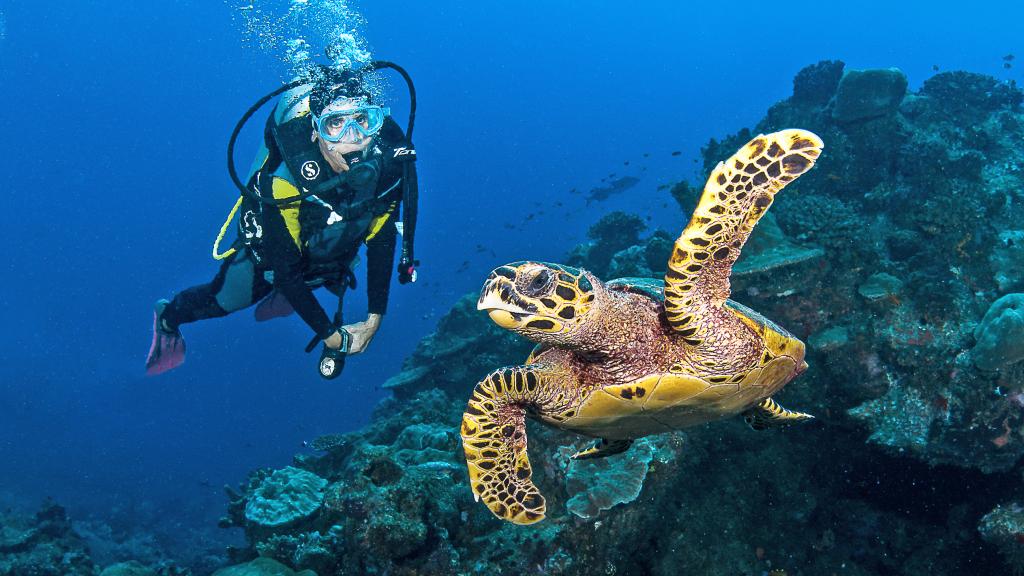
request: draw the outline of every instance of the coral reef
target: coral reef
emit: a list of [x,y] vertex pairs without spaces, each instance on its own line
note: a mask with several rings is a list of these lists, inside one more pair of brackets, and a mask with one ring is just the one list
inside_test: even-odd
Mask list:
[[119,563],[106,567],[98,576],[158,576],[157,572],[135,561]]
[[[496,326],[485,316],[481,316],[476,309],[478,294],[467,294],[457,302],[439,322],[436,331],[419,342],[414,351],[403,363],[403,371],[384,382],[383,387],[391,390],[397,398],[407,398],[419,392],[436,388],[454,393],[464,391],[467,382],[475,382],[506,360],[510,354],[526,357],[533,345]],[[446,366],[442,371],[435,370],[435,366]]]
[[869,301],[877,301],[885,299],[889,299],[898,298],[903,286],[903,282],[890,274],[883,272],[870,275],[858,288],[858,293]]
[[[96,521],[72,522],[63,507],[48,500],[31,516],[12,512],[0,513],[0,576],[188,576],[194,572],[168,559],[162,549],[148,533],[133,534],[131,538],[124,539],[115,535],[108,525]],[[224,563],[223,554],[204,554],[210,551],[200,545],[195,553],[204,557],[200,560],[190,557],[199,574],[207,574]],[[178,531],[182,541],[191,538],[190,530],[182,530],[179,524]]]
[[1007,230],[999,233],[999,243],[992,253],[990,263],[994,271],[994,279],[1000,292],[1004,292],[1024,288],[1024,230]]
[[94,566],[84,541],[74,530],[64,508],[52,502],[48,502],[32,517],[24,517],[10,512],[0,516],[0,576],[93,576]]
[[658,455],[663,463],[672,453],[661,446],[667,441],[665,437],[642,438],[624,454],[593,460],[569,460],[565,475],[567,491],[572,495],[566,503],[567,510],[583,519],[593,519],[599,517],[601,511],[608,510],[617,505],[633,502],[640,494],[652,460]]
[[974,332],[976,344],[972,351],[973,360],[978,367],[988,370],[997,370],[1005,366],[1024,360],[1024,294],[1014,293],[1001,297],[991,305]]
[[317,576],[314,572],[307,570],[297,572],[280,563],[268,558],[258,558],[246,563],[221,569],[215,572],[213,576]]
[[843,124],[861,120],[865,120],[893,114],[902,102],[908,83],[904,74],[896,68],[876,70],[847,70],[839,81],[834,98],[834,105],[832,109],[832,118],[838,123]]
[[253,491],[252,497],[247,500],[244,517],[249,525],[272,530],[306,519],[315,513],[322,504],[327,481],[307,471],[291,467],[274,471],[262,479]]
[[998,506],[982,518],[979,524],[978,529],[983,539],[997,547],[1006,559],[1014,574],[1024,574],[1024,509],[1016,501],[1008,504]]
[[[639,441],[625,454],[591,462],[571,462],[567,456],[593,441],[528,423],[534,480],[547,497],[547,520],[524,528],[496,520],[471,495],[456,431],[472,385],[495,367],[521,363],[533,345],[495,326],[475,309],[476,294],[461,298],[386,385],[393,393],[363,430],[316,440],[289,468],[323,479],[322,502],[299,522],[267,532],[245,514],[267,479],[282,471],[257,471],[235,492],[222,525],[244,529],[250,545],[232,554],[237,563],[261,556],[294,569],[326,574],[467,574],[471,573],[892,575],[1002,573],[1021,565],[1021,508],[1005,502],[1024,502],[1019,460],[1024,451],[1024,366],[1019,312],[1021,271],[1019,225],[1024,216],[1023,96],[1016,86],[973,73],[938,73],[913,93],[898,70],[847,71],[842,62],[830,61],[807,67],[796,76],[792,97],[773,106],[758,125],[704,146],[706,172],[756,133],[797,126],[818,132],[827,145],[816,169],[781,193],[745,248],[732,279],[732,296],[807,341],[809,370],[781,393],[780,403],[818,416],[814,424],[755,433],[737,419]],[[661,276],[677,230],[650,232],[639,217],[617,212],[606,215],[591,229],[588,243],[571,249],[564,263],[587,268],[602,277]],[[695,185],[680,181],[670,192],[687,216],[701,193]]]

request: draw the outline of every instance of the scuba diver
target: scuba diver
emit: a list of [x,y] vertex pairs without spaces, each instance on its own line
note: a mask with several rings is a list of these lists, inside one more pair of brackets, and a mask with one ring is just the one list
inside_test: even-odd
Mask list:
[[[398,234],[402,235],[402,254],[397,268],[400,284],[416,281],[413,245],[417,201],[416,154],[411,139],[415,110],[415,92],[407,72],[390,62],[377,61],[360,70],[340,70],[318,65],[310,76],[279,88],[256,103],[238,123],[228,146],[229,172],[242,193],[214,245],[214,257],[223,261],[212,281],[185,290],[155,305],[153,340],[146,362],[146,374],[155,375],[174,368],[184,362],[185,346],[180,329],[183,324],[223,316],[259,303],[254,313],[258,322],[296,312],[315,334],[306,351],[323,342],[319,371],[328,380],[340,375],[346,355],[364,352],[377,331],[386,312]],[[380,68],[394,68],[406,79],[411,95],[410,121],[405,134],[367,87],[368,74]],[[266,124],[263,143],[244,186],[237,177],[233,161],[233,145],[243,125],[262,104],[283,93]],[[364,321],[342,324],[342,303],[345,291],[356,286],[354,271],[361,244],[366,244],[368,313]],[[312,292],[322,286],[339,297],[338,311],[331,319]],[[230,249],[219,255],[217,247],[239,209],[238,238]]]

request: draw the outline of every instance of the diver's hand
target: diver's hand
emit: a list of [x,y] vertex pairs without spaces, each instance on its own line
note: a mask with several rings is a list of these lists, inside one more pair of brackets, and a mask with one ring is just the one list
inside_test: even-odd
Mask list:
[[339,331],[335,331],[333,334],[323,341],[325,345],[329,348],[336,350],[340,348],[343,343],[343,339]]
[[381,324],[382,315],[378,314],[369,314],[365,321],[343,326],[343,329],[347,331],[351,336],[349,354],[357,354],[363,352],[367,347]]

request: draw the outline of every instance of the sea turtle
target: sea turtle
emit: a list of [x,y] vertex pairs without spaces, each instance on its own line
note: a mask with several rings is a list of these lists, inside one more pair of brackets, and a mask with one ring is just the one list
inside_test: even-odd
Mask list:
[[543,520],[546,501],[532,482],[525,427],[526,416],[551,426],[599,439],[595,446],[577,453],[574,458],[597,458],[625,451],[635,439],[741,414],[755,430],[813,418],[781,407],[770,397],[806,369],[804,343],[746,306],[730,301],[730,271],[753,227],[772,203],[775,193],[812,167],[824,144],[813,132],[792,129],[755,137],[712,172],[688,226],[674,245],[664,280],[629,278],[603,283],[587,270],[534,261],[516,262],[496,268],[483,285],[478,305],[495,323],[539,343],[524,364],[494,371],[476,385],[465,411],[461,431],[472,491],[496,516],[521,525]]

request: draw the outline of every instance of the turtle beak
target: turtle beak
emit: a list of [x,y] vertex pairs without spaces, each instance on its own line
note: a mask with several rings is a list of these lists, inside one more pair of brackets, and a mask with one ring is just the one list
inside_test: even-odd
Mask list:
[[512,289],[511,282],[505,279],[499,278],[490,278],[484,285],[478,300],[477,309],[490,311],[495,309],[506,310],[514,309],[514,306],[502,298],[503,287],[505,293]]
[[491,319],[499,326],[506,329],[510,329],[519,326],[519,320],[523,315],[523,311],[513,304],[502,299],[502,292],[509,293],[513,288],[512,284],[508,279],[492,275],[483,286],[476,309],[487,311]]
[[512,313],[502,310],[493,309],[488,311],[488,314],[492,321],[499,326],[506,329],[511,329],[516,327],[520,324],[515,318]]

